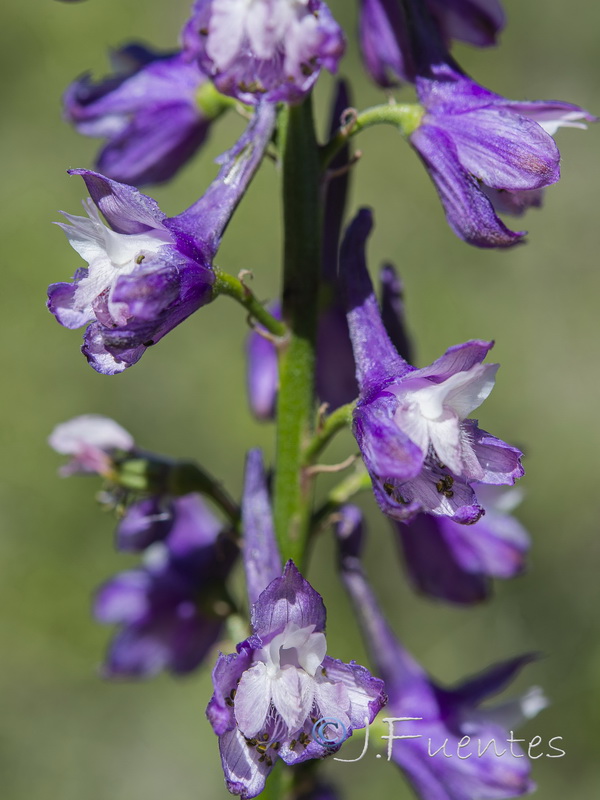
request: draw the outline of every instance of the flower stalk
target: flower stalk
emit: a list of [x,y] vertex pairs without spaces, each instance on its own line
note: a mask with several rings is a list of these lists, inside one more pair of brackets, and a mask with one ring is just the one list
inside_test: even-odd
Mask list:
[[364,130],[375,125],[388,124],[395,126],[403,136],[407,137],[419,126],[425,110],[420,104],[412,103],[376,105],[359,113],[349,108],[345,114],[347,118],[329,141],[319,149],[322,168],[326,168],[337,154],[352,137]]
[[284,227],[284,258],[282,303],[283,317],[291,332],[287,347],[280,349],[279,364],[280,385],[277,412],[276,472],[274,490],[274,515],[277,538],[284,561],[290,558],[301,566],[308,536],[310,517],[310,485],[302,479],[303,448],[314,423],[314,386],[316,331],[320,272],[320,247],[319,166],[318,147],[315,136],[311,101],[309,97],[303,104],[289,107],[282,113],[280,134],[282,143]]

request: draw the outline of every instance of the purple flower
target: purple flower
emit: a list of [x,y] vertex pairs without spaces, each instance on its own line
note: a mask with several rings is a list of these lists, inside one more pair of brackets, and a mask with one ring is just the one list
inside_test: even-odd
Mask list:
[[71,456],[71,460],[60,469],[60,475],[65,476],[81,473],[92,473],[106,476],[112,472],[114,454],[120,451],[131,452],[134,447],[133,437],[112,419],[100,415],[86,414],[72,419],[55,427],[47,442],[58,453]]
[[528,533],[518,521],[509,514],[520,499],[519,489],[502,490],[498,487],[482,487],[476,490],[486,514],[473,526],[458,525],[449,518],[420,514],[408,523],[397,522],[393,523],[412,583],[423,593],[452,603],[467,604],[482,601],[491,594],[491,578],[505,579],[514,577],[523,571],[530,542]]
[[421,511],[448,516],[461,523],[474,523],[483,512],[472,487],[473,482],[492,484],[513,484],[523,473],[519,451],[484,431],[469,416],[486,398],[492,390],[498,365],[482,363],[493,342],[472,341],[449,348],[444,355],[427,368],[415,369],[399,356],[385,331],[366,266],[364,249],[372,224],[371,211],[363,208],[349,227],[342,245],[343,278],[345,283],[349,326],[355,357],[360,394],[353,418],[353,431],[372,480],[376,499],[383,511],[394,519],[408,520]]
[[[287,562],[282,576],[278,552],[275,544],[270,509],[260,454],[255,451],[249,455],[242,513],[244,532],[244,556],[250,601],[252,605],[252,635],[237,646],[237,653],[219,656],[213,675],[214,693],[207,709],[207,715],[218,737],[224,773],[229,791],[245,798],[255,797],[262,791],[267,776],[278,757],[290,765],[325,756],[336,751],[353,730],[372,721],[385,702],[382,682],[356,663],[346,664],[326,655],[325,610],[321,597],[302,576],[291,561]],[[321,717],[332,720],[319,737],[313,733],[314,725]],[[323,743],[324,738],[336,742],[330,746]]]
[[218,107],[210,117],[198,103],[198,93],[207,80],[196,64],[187,62],[181,54],[159,54],[133,43],[114,53],[115,74],[95,84],[88,73],[69,86],[64,97],[65,117],[84,135],[108,140],[97,158],[97,169],[111,179],[138,186],[168,180],[186,163],[205,140],[211,121],[223,109]]
[[219,638],[225,617],[230,610],[223,593],[223,583],[233,565],[237,551],[232,539],[222,529],[222,525],[208,510],[198,495],[192,494],[174,500],[173,523],[165,543],[156,543],[145,552],[143,566],[119,574],[101,587],[96,596],[94,614],[100,622],[122,626],[111,642],[103,670],[104,677],[148,677],[165,669],[178,674],[190,672],[199,665]]
[[[521,723],[535,715],[548,704],[541,691],[535,687],[522,697],[494,706],[481,707],[482,703],[505,688],[534,656],[526,655],[498,664],[450,689],[442,687],[432,680],[395,637],[382,614],[365,576],[360,560],[362,546],[360,527],[357,523],[356,510],[351,507],[342,509],[341,520],[337,527],[342,575],[378,671],[383,676],[389,696],[386,718],[391,719],[387,736],[410,736],[414,737],[388,741],[391,757],[403,771],[422,800],[501,800],[528,793],[535,788],[530,776],[530,763],[516,742],[513,731]],[[403,716],[413,720],[400,721]]]
[[361,0],[359,35],[364,63],[373,80],[383,87],[390,87],[401,81],[414,82],[423,52],[433,51],[454,38],[479,46],[488,46],[495,43],[499,32],[504,26],[505,16],[499,0],[416,0],[406,3],[395,0]]
[[327,6],[320,0],[260,0],[250,3],[245,0],[196,0],[191,17],[184,30],[183,38],[184,46],[190,57],[198,57],[201,68],[212,77],[219,91],[251,105],[262,97],[273,102],[298,102],[310,91],[323,67],[334,73],[345,46],[342,30],[334,20]]
[[440,196],[449,225],[458,237],[478,247],[508,247],[520,241],[526,233],[510,231],[493,210],[520,214],[528,207],[541,205],[541,189],[558,181],[560,155],[552,136],[559,127],[586,127],[584,122],[596,119],[579,106],[557,101],[511,101],[483,88],[449,64],[430,65],[429,73],[416,78],[417,94],[424,107],[424,115],[419,125],[408,138],[422,160]]
[[[90,323],[84,337],[83,352],[94,369],[105,374],[119,373],[139,360],[145,351],[196,310],[213,299],[214,272],[212,262],[225,228],[260,162],[273,130],[275,110],[270,104],[262,104],[237,144],[221,158],[221,171],[202,198],[176,217],[167,218],[153,200],[130,186],[110,180],[102,175],[82,169],[69,171],[83,177],[92,198],[84,204],[88,217],[65,214],[68,224],[60,223],[74,249],[88,262],[88,267],[77,270],[73,283],[59,283],[49,286],[48,307],[64,327],[77,328]],[[108,224],[103,224],[100,211]]]

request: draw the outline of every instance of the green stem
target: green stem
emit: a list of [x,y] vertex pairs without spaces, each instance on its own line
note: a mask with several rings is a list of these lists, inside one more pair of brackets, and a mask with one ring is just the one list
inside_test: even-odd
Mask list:
[[351,425],[352,419],[352,412],[355,404],[354,402],[342,406],[338,408],[326,417],[321,428],[317,432],[304,451],[303,465],[307,466],[313,464],[335,435],[341,430]]
[[359,113],[340,128],[328,142],[320,148],[321,165],[323,170],[343,147],[349,139],[369,127],[381,124],[390,124],[398,128],[403,136],[408,137],[420,124],[425,110],[420,104],[387,104],[369,108]]
[[283,338],[287,332],[286,325],[274,317],[255,296],[251,290],[238,278],[215,267],[216,278],[213,287],[214,294],[223,294],[233,298],[249,312],[250,316],[262,325],[267,331],[276,336]]
[[302,451],[314,420],[314,392],[315,348],[320,270],[320,224],[319,187],[320,173],[318,147],[315,137],[310,96],[303,104],[289,107],[282,112],[281,140],[283,159],[284,252],[282,308],[284,319],[290,327],[289,345],[280,349],[279,374],[280,378],[277,411],[276,471],[274,489],[274,517],[277,536],[283,560],[291,558],[301,567],[310,524],[310,483],[302,479]]

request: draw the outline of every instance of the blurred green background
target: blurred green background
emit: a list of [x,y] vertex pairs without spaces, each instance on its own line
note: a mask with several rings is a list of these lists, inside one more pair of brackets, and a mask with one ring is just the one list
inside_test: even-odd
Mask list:
[[[91,166],[98,143],[78,136],[61,120],[60,93],[75,76],[88,69],[104,74],[107,48],[135,38],[170,48],[187,13],[187,2],[96,0],[80,4],[7,0],[0,29],[3,82],[1,189],[5,284],[0,297],[3,331],[2,485],[0,503],[0,790],[3,800],[141,800],[225,798],[215,742],[203,712],[211,691],[208,669],[183,681],[164,676],[144,683],[105,684],[95,674],[110,633],[90,619],[90,593],[102,580],[131,563],[112,549],[113,519],[96,507],[96,480],[57,478],[59,459],[45,444],[53,425],[87,411],[114,416],[148,450],[198,458],[238,493],[245,449],[261,444],[271,456],[273,429],[254,423],[246,409],[243,360],[244,314],[226,298],[202,310],[150,351],[134,369],[114,378],[95,375],[79,353],[81,333],[61,329],[43,307],[46,284],[70,278],[79,261],[59,229],[50,226],[60,208],[76,214],[84,191],[80,180],[66,176],[67,167]],[[565,758],[536,760],[534,770],[542,800],[591,799],[600,789],[599,501],[598,238],[598,131],[559,131],[564,177],[547,195],[545,209],[528,214],[529,244],[506,253],[469,249],[449,232],[433,189],[416,157],[390,128],[364,133],[358,145],[365,154],[354,174],[351,206],[373,205],[377,224],[369,249],[373,269],[386,257],[395,261],[405,278],[409,321],[423,365],[450,345],[473,337],[497,339],[494,357],[503,364],[495,392],[480,413],[483,426],[527,450],[526,499],[519,514],[535,541],[528,575],[498,587],[494,601],[474,610],[448,609],[414,596],[404,584],[387,523],[365,496],[372,523],[367,562],[382,601],[406,644],[442,682],[451,682],[520,651],[541,651],[547,657],[528,669],[518,688],[542,684],[553,704],[523,730],[522,736],[564,737]],[[600,111],[599,48],[600,7],[585,0],[505,0],[510,22],[498,50],[481,52],[459,47],[457,58],[484,85],[513,98],[561,98]],[[277,172],[266,163],[231,226],[218,259],[227,270],[253,269],[257,294],[266,299],[277,296],[280,245]],[[329,653],[345,660],[364,658],[358,634],[333,569],[331,542],[320,541],[310,577],[329,605]],[[171,185],[151,191],[167,213],[177,213],[194,200],[215,174],[214,157],[232,143],[243,125],[234,115],[218,123],[207,149]],[[411,796],[398,770],[371,754],[358,764],[327,763],[325,770],[351,800],[363,798],[365,789],[403,799]],[[333,0],[331,8],[349,32],[350,48],[341,72],[351,78],[358,107],[380,101],[381,95],[363,78],[354,39],[356,4]],[[326,76],[316,92],[322,113],[333,84]],[[353,757],[358,745],[350,743],[343,756]],[[349,438],[335,452],[348,453]]]

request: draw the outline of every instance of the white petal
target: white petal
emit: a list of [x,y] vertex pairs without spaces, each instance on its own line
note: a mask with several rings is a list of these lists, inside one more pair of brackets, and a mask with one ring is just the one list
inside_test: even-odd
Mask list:
[[314,679],[302,670],[290,666],[281,670],[271,682],[273,705],[287,726],[289,733],[294,733],[302,727],[308,717],[314,701],[315,683]]
[[79,453],[83,446],[90,446],[105,450],[115,449],[130,450],[134,445],[133,437],[123,428],[111,419],[100,415],[89,414],[79,416],[56,426],[49,438],[49,443],[52,448],[59,453],[73,455]]
[[235,699],[234,714],[240,730],[249,738],[256,736],[264,726],[271,701],[271,695],[270,680],[267,674],[267,667],[261,662],[257,662],[248,670],[244,672],[237,688]]

